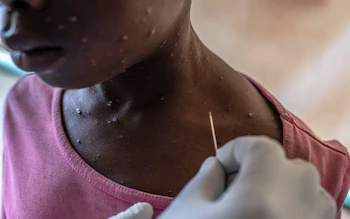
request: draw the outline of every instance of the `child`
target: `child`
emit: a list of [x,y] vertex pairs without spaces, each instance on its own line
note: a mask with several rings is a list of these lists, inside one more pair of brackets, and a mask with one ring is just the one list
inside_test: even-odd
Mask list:
[[259,84],[235,71],[206,48],[197,37],[190,25],[190,0],[123,0],[101,1],[71,0],[50,1],[44,0],[0,0],[9,10],[7,21],[2,33],[4,41],[12,50],[12,57],[16,64],[24,70],[35,71],[36,75],[27,76],[21,79],[11,91],[6,102],[3,211],[3,218],[106,218],[124,210],[134,203],[143,201],[151,203],[158,214],[166,208],[172,199],[195,173],[204,159],[215,154],[214,150],[208,116],[209,111],[213,112],[219,145],[237,137],[245,135],[265,135],[282,142],[289,158],[302,158],[316,165],[321,174],[323,187],[334,197],[340,209],[349,187],[349,158],[346,149],[337,142],[322,142],[297,118],[289,112]]

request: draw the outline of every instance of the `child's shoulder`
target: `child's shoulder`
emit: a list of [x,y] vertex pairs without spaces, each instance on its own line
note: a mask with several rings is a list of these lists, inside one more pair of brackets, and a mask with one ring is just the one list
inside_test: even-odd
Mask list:
[[342,157],[346,160],[350,159],[349,158],[349,154],[346,147],[339,142],[335,140],[328,141],[324,141],[319,138],[302,120],[290,112],[286,111],[288,112],[283,116],[282,115],[282,120],[290,124],[284,126],[286,135],[285,137],[290,138],[290,142],[286,142],[287,145],[292,142],[296,144],[310,144],[310,147],[303,147],[306,149],[312,151],[312,150],[317,151],[322,151],[323,153],[328,152],[326,153],[336,154]]
[[[306,160],[310,159],[310,153],[317,152],[328,153],[341,156],[347,161],[349,158],[349,154],[346,147],[336,141],[322,141],[304,122],[288,110],[267,90],[260,84],[250,77],[246,75],[244,75],[260,92],[274,107],[278,112],[280,116],[283,127],[283,134],[284,144],[287,154],[291,158],[302,158]],[[332,156],[329,158],[336,157]]]

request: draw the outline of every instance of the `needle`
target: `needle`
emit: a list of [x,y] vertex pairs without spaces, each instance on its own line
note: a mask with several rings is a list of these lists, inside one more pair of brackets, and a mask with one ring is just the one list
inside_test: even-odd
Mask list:
[[213,140],[215,149],[215,154],[217,154],[217,152],[218,148],[216,135],[215,130],[213,119],[212,113],[210,112],[209,111],[209,116],[211,128]]

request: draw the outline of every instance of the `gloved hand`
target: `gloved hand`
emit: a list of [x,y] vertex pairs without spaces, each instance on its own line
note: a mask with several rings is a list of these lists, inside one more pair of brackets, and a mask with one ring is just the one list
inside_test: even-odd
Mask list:
[[[242,137],[230,142],[218,151],[217,158],[209,158],[203,164],[199,172],[189,183],[165,212],[161,215],[160,219],[245,219],[330,219],[335,218],[336,208],[334,201],[320,185],[320,177],[315,167],[301,160],[288,160],[280,144],[273,140],[263,137]],[[234,180],[224,193],[225,176],[239,171]]]
[[[321,188],[319,174],[313,166],[301,160],[287,160],[281,145],[276,141],[263,137],[241,137],[227,144],[218,151],[217,158],[208,158],[203,164],[197,175],[190,181],[159,219],[238,219],[293,219],[297,218],[310,219],[330,219],[335,218],[336,207],[334,202],[327,192]],[[224,193],[225,176],[234,175],[239,171],[236,177]]]

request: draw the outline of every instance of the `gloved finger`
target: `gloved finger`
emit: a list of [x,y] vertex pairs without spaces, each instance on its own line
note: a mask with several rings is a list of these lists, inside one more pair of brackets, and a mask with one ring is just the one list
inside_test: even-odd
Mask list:
[[252,162],[265,164],[270,157],[272,160],[279,159],[286,156],[282,148],[281,144],[274,140],[267,137],[262,136],[258,136],[254,137],[250,136],[248,137],[240,137],[233,140],[228,143],[221,148],[217,152],[217,157],[222,165],[224,169],[226,174],[230,174],[238,171],[240,167],[243,163],[247,163]]
[[328,192],[323,189],[324,188],[319,187],[319,190],[317,200],[318,201],[317,204],[319,211],[318,209],[319,214],[317,218],[324,219],[334,219],[336,218],[337,208],[336,204],[332,197],[330,196]]
[[127,211],[122,212],[115,216],[108,218],[111,219],[152,219],[154,212],[153,213],[153,208],[150,204],[146,203],[138,203],[134,205],[126,210]]
[[[224,167],[227,175],[238,169],[240,170],[234,181],[234,185],[230,185],[224,196],[229,197],[236,193],[236,189],[251,188],[259,186],[269,186],[274,179],[276,173],[279,173],[280,169],[279,164],[284,161],[285,155],[281,145],[277,141],[264,137],[240,137],[230,142],[223,147],[232,149],[231,150],[230,154],[228,149],[224,149],[225,153],[218,151],[217,157]],[[232,156],[227,156],[229,154]]]
[[255,168],[255,166],[259,166],[262,168],[271,164],[275,164],[277,159],[279,161],[285,157],[285,154],[281,146],[278,142],[267,137],[260,136],[258,137],[240,137],[228,143],[218,150],[217,154],[217,158],[223,166],[226,175],[238,172],[241,166],[247,168]]
[[202,165],[199,171],[196,175],[185,187],[180,193],[177,199],[182,199],[188,201],[194,201],[198,202],[203,201],[214,201],[223,193],[225,184],[225,176],[224,171],[219,161],[215,157],[211,157],[206,159]]
[[226,175],[230,174],[234,172],[238,172],[239,168],[239,165],[234,155],[233,148],[237,140],[233,140],[222,146],[224,147],[219,148],[216,154],[217,160],[218,158],[223,167]]

